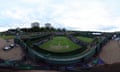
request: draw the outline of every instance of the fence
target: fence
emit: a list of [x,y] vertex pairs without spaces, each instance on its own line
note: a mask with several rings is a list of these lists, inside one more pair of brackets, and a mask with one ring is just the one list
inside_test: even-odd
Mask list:
[[[64,56],[67,54],[63,55],[63,57],[62,58],[64,59],[62,59],[58,58],[57,60],[57,56],[52,56],[53,54],[50,53],[51,52],[45,51],[43,50],[37,47],[37,46],[33,48],[31,48],[28,46],[26,46],[28,45],[24,43],[20,38],[17,38],[15,39],[16,43],[20,44],[24,49],[25,47],[25,51],[26,49],[28,54],[31,58],[34,57],[33,59],[37,59],[35,57],[36,55],[38,59],[38,57],[42,58],[47,59],[51,61],[53,60],[54,61],[52,62],[56,62],[54,60],[58,61],[62,60],[61,61],[61,62],[68,61],[66,60],[71,61],[77,59],[79,60],[84,57],[86,58],[84,59],[87,59],[94,55],[95,54],[100,52],[103,45],[104,46],[109,40],[109,38],[104,38],[100,41],[102,42],[100,42],[93,48],[88,49],[90,50],[87,49],[84,51],[78,54],[75,52],[73,53],[75,54],[71,53],[73,54],[69,53],[70,54],[71,54],[70,58],[68,55],[68,57]],[[55,52],[54,55],[59,55],[56,53]],[[49,54],[49,58],[47,58],[48,56]],[[66,59],[69,58],[71,59]],[[50,57],[51,56],[51,59]]]

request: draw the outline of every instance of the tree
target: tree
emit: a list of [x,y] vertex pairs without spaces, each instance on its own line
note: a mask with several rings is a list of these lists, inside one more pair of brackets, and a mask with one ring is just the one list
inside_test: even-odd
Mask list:
[[61,30],[64,32],[66,32],[66,29],[64,28]]
[[56,30],[59,32],[63,31],[59,28]]

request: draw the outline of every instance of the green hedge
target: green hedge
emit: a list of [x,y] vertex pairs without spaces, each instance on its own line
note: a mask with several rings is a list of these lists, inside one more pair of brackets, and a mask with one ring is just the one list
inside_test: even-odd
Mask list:
[[86,49],[80,48],[84,50],[77,50],[72,52],[64,53],[66,54],[62,53],[64,54],[59,53],[61,54],[57,53],[53,53],[52,51],[52,53],[48,51],[41,49],[36,46],[31,47],[33,48],[30,47],[20,39],[16,39],[17,43],[18,43],[23,47],[27,49],[28,49],[28,53],[31,54],[28,56],[32,56],[30,57],[34,59],[39,58],[37,59],[43,58],[48,61],[52,62],[56,62],[56,63],[60,61],[61,62],[63,63],[67,61],[68,60],[72,62],[77,59],[80,60],[81,58],[85,58],[88,59],[96,53],[96,51],[100,52],[102,45],[103,47],[106,43],[107,42],[112,38],[111,37],[107,38],[104,39],[100,41],[102,42],[100,42],[95,46],[97,47]]

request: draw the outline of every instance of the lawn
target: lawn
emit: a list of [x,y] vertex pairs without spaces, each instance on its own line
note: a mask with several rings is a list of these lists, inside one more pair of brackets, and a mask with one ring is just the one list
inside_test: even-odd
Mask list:
[[80,46],[74,43],[66,37],[62,36],[57,36],[55,37],[51,40],[39,46],[41,48],[49,51],[62,53],[65,52],[69,52],[77,49],[81,47]]
[[94,40],[91,38],[81,36],[77,36],[78,39],[85,42],[90,43]]
[[15,37],[13,36],[9,35],[11,36],[7,36],[3,35],[5,36],[0,36],[0,39],[13,39]]

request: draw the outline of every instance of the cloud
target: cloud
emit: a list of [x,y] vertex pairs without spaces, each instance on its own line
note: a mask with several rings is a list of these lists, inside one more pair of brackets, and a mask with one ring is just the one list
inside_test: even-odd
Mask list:
[[[118,18],[114,17],[114,14],[113,13],[107,5],[102,2],[96,1],[89,1],[91,2],[87,1],[89,2],[84,1],[80,2],[82,1],[77,1],[75,0],[74,2],[70,2],[66,4],[60,5],[63,6],[62,9],[64,11],[60,12],[62,13],[58,12],[60,14],[55,14],[61,16],[55,20],[58,20],[56,21],[67,26],[73,29],[74,30],[82,30],[97,31],[116,31],[120,30],[119,24],[120,22],[119,16]],[[63,8],[64,7],[66,8]]]
[[20,27],[30,27],[30,23],[36,21],[40,22],[41,26],[48,22],[53,23],[51,24],[55,27],[62,27],[60,28],[66,27],[67,29],[78,30],[85,30],[94,31],[92,30],[101,31],[112,31],[119,30],[120,16],[116,17],[114,16],[116,16],[113,10],[114,6],[112,9],[110,5],[112,2],[108,4],[107,5],[107,1],[95,0],[59,0],[19,0],[21,1],[11,0],[11,1],[6,0],[0,3],[7,3],[5,2],[8,1],[7,4],[7,6],[3,4],[2,5],[2,7],[0,7],[1,12],[0,13],[0,20],[3,20],[0,22],[0,26],[5,26],[2,24],[5,24],[10,23],[7,25],[12,26],[8,28],[14,28],[19,26]]
[[5,31],[9,29],[9,27],[0,27],[0,32]]
[[[100,25],[110,24],[109,20],[109,16],[110,16],[109,12],[105,9],[103,4],[98,2],[86,2],[88,3],[84,2],[79,3],[81,2],[70,2],[72,3],[63,4],[63,7],[66,7],[66,9],[62,8],[62,10],[65,12],[61,12],[60,17],[57,19],[56,20],[62,24],[65,24],[67,26],[76,28],[80,30],[84,29],[85,31],[85,29],[88,30],[97,30],[96,28]],[[58,15],[60,14],[55,14]],[[59,11],[58,13],[60,13]]]

